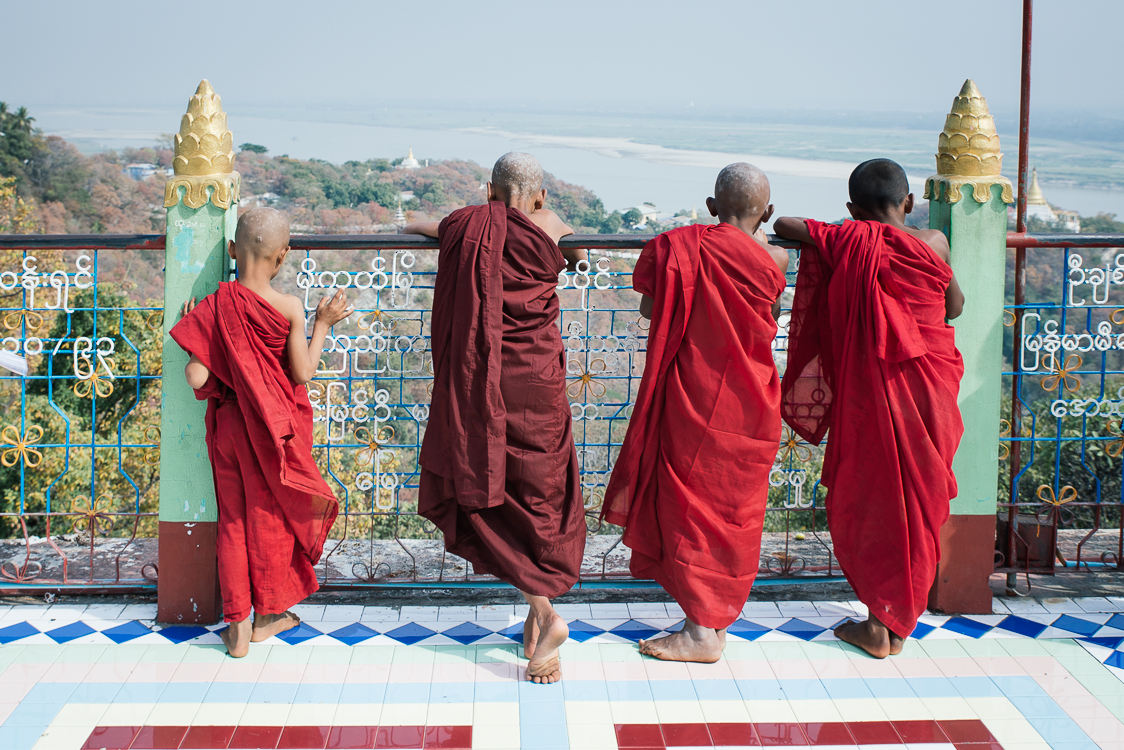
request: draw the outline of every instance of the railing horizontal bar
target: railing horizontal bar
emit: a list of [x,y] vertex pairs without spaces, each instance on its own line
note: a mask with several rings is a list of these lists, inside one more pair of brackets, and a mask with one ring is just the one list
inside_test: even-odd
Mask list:
[[[364,589],[488,589],[515,588],[501,581],[487,580],[478,581],[433,581],[366,583],[345,584],[329,582],[321,586],[321,591]],[[581,581],[570,590],[577,591],[584,589],[640,589],[661,588],[654,580],[620,579]],[[760,576],[754,583],[754,587],[769,586],[834,583],[846,583],[844,576],[796,576],[792,577],[765,578]]]
[[0,249],[128,249],[163,250],[165,246],[165,234],[108,234],[86,235],[40,235],[0,234]]
[[153,583],[138,584],[104,584],[96,583],[90,584],[67,583],[61,584],[43,583],[39,584],[33,583],[22,584],[12,583],[0,583],[0,596],[20,596],[32,594],[52,593],[62,595],[78,595],[89,596],[113,594],[150,594],[156,591],[157,585]]
[[[94,235],[32,235],[0,234],[0,249],[131,249],[164,250],[166,236],[157,234],[145,235],[106,234]],[[435,239],[413,234],[377,234],[373,235],[292,235],[290,246],[295,250],[394,249],[435,249],[439,246]],[[639,234],[575,235],[562,238],[558,245],[564,248],[610,249],[639,251],[654,235]],[[798,248],[798,243],[769,235],[770,244],[788,248]]]
[[1101,248],[1124,247],[1124,234],[1036,234],[1009,232],[1007,236],[1007,248],[1054,248],[1058,249],[1075,248]]

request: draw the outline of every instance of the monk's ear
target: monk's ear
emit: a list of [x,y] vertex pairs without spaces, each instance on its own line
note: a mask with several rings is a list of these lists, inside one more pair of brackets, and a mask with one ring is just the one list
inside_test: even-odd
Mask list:
[[289,252],[291,248],[288,244],[279,252],[277,259],[277,266],[281,265]]
[[769,222],[773,214],[775,209],[774,204],[769,204],[766,209],[761,216],[759,224],[765,224]]
[[903,204],[903,210],[906,215],[912,213],[914,207],[915,201],[915,197],[913,193],[909,193],[906,198]]
[[230,258],[235,260],[237,259],[236,250],[236,244],[234,240],[229,240],[227,250]]
[[709,212],[712,217],[718,217],[718,209],[716,199],[712,197],[708,197],[705,202],[707,208]]
[[535,199],[534,204],[534,210],[539,210],[543,208],[546,200],[547,192],[546,188],[542,188],[538,193]]
[[489,202],[497,200],[493,185],[490,181],[486,183],[487,187],[486,190],[487,194],[487,201]]
[[850,201],[846,205],[848,211],[852,218],[857,221],[861,220],[859,216],[856,213],[857,209]]

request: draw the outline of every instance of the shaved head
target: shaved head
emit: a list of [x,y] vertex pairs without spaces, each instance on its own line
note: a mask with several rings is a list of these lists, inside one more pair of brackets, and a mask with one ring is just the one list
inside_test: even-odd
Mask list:
[[258,207],[248,211],[239,216],[235,239],[235,246],[241,254],[262,258],[272,257],[289,245],[290,237],[289,223],[284,214],[274,208]]
[[541,165],[535,157],[527,153],[509,152],[498,159],[493,168],[491,179],[492,187],[498,194],[514,197],[530,197],[539,192],[542,187],[544,173]]
[[864,162],[857,166],[850,176],[848,185],[850,200],[853,205],[870,212],[878,212],[897,207],[903,203],[909,193],[909,185],[906,173],[900,165],[890,159],[875,159]]
[[759,168],[747,163],[734,163],[725,167],[719,174],[715,183],[714,194],[719,216],[725,216],[754,219],[763,214],[769,205],[770,195],[770,185],[767,177]]

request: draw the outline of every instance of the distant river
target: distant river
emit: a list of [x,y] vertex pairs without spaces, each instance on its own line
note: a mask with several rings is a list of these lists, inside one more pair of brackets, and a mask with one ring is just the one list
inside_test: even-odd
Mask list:
[[[228,113],[236,143],[251,142],[267,146],[271,154],[287,154],[295,158],[318,158],[333,162],[405,156],[410,147],[419,160],[461,158],[490,166],[499,155],[511,150],[529,150],[541,160],[545,169],[563,180],[589,188],[600,197],[609,211],[649,202],[668,212],[695,207],[702,214],[718,170],[727,163],[742,160],[755,162],[769,174],[778,215],[799,215],[833,220],[846,216],[846,178],[854,164],[848,162],[667,148],[633,143],[617,137],[531,135],[488,129],[432,129],[276,119]],[[40,109],[37,124],[48,133],[61,135],[87,151],[147,145],[160,134],[177,130],[177,115],[149,111],[101,112]],[[1044,182],[1044,191],[1051,203],[1089,215],[1104,211],[1124,217],[1124,191],[1069,187]],[[920,197],[927,172],[911,174],[914,192]]]

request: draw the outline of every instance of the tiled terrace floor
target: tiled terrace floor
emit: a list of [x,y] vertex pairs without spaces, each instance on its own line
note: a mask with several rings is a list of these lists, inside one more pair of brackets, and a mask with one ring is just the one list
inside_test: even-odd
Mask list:
[[414,607],[302,606],[302,628],[254,648],[245,660],[229,660],[212,628],[155,627],[153,606],[0,606],[0,749],[315,748],[639,748],[783,745],[896,748],[1124,748],[1124,652],[1124,600],[1096,599],[996,602],[996,615],[954,618],[926,616],[902,655],[878,662],[834,640],[829,629],[844,617],[862,614],[860,605],[837,602],[751,602],[731,631],[724,661],[710,666],[664,663],[639,656],[634,641],[676,627],[682,615],[672,604],[579,604],[560,608],[571,624],[572,640],[563,649],[564,682],[546,687],[525,683],[518,645],[523,615],[516,607]]

